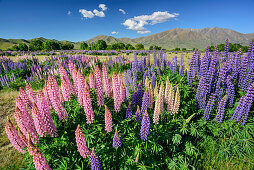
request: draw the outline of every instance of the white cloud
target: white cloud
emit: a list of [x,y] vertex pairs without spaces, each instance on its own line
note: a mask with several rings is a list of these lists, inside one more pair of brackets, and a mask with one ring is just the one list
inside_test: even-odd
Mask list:
[[107,8],[105,4],[99,4],[99,9],[100,7],[103,11],[107,10]]
[[148,25],[153,25],[158,23],[162,23],[168,21],[172,18],[179,16],[179,15],[180,14],[176,13],[171,14],[166,11],[165,12],[157,11],[159,12],[155,12],[151,15],[144,15],[136,16],[133,18],[128,19],[123,23],[122,24],[128,28],[126,29],[130,29],[136,31],[138,32],[136,33],[143,34],[149,33],[152,32],[148,30],[143,26]]
[[118,34],[119,32],[114,31],[112,32],[110,33],[112,34]]
[[122,9],[120,9],[118,10],[124,14],[126,14],[126,12]]
[[72,13],[73,12],[69,11],[68,10],[67,15],[71,15]]
[[93,12],[92,11],[88,11],[84,9],[80,9],[79,11],[83,16],[85,18],[93,18],[94,16]]
[[99,11],[96,9],[93,10],[94,15],[98,16],[99,17],[105,17],[105,15],[103,11]]

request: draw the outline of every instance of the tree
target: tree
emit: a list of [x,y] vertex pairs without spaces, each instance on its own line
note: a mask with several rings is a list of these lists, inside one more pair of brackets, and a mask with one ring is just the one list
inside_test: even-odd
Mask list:
[[64,42],[60,44],[60,49],[63,50],[71,50],[75,47],[74,46],[72,43],[68,42]]
[[11,50],[14,51],[19,51],[19,48],[16,44],[12,46]]
[[186,51],[186,48],[182,48],[182,51]]
[[54,50],[60,50],[60,46],[59,42],[51,40],[48,40],[43,43],[44,49],[45,50],[49,51]]
[[142,44],[136,44],[135,47],[136,50],[144,50],[144,45]]
[[135,50],[135,49],[131,44],[127,44],[126,46],[126,50]]
[[36,51],[44,49],[43,48],[43,41],[39,39],[33,39],[35,40],[31,40],[29,47],[30,52],[31,51]]
[[180,48],[175,48],[175,51],[180,51]]
[[98,40],[96,44],[96,49],[99,50],[106,50],[107,46],[107,43],[103,40]]
[[214,46],[210,46],[209,49],[209,51],[213,52],[215,49],[215,47]]
[[20,43],[18,46],[19,50],[22,51],[28,51],[28,46],[24,43]]
[[87,50],[88,48],[87,42],[86,44],[83,40],[80,45],[80,50]]

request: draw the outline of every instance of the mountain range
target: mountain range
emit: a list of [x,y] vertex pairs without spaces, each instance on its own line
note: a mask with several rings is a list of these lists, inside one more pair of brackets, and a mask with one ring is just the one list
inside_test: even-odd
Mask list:
[[[245,34],[229,29],[214,27],[210,28],[196,29],[190,29],[176,28],[165,31],[147,36],[140,37],[132,39],[126,37],[122,38],[116,38],[112,36],[99,35],[84,42],[91,43],[95,43],[99,40],[103,40],[107,42],[107,44],[111,44],[119,42],[122,42],[126,44],[129,43],[133,45],[140,43],[144,45],[146,49],[147,48],[152,45],[160,46],[166,49],[172,49],[177,47],[190,49],[194,48],[203,49],[209,46],[224,43],[226,39],[229,39],[229,42],[234,43],[238,43],[242,45],[249,45],[250,41],[254,39],[254,33]],[[4,39],[0,38],[0,49],[6,49],[10,47],[15,44],[23,42],[24,43],[29,44],[31,40],[19,39]],[[77,49],[79,48],[80,42],[70,42],[74,44],[74,48]],[[46,41],[46,38],[40,37],[41,41]],[[71,41],[66,41],[69,42]]]

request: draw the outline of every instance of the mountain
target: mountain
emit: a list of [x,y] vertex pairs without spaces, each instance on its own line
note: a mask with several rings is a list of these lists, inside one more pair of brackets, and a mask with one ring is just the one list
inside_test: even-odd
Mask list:
[[[196,29],[188,29],[176,28],[172,29],[159,33],[132,39],[125,37],[121,38],[117,38],[110,36],[103,35],[99,35],[86,41],[88,44],[95,43],[99,40],[104,40],[107,44],[111,44],[119,42],[122,42],[126,44],[129,43],[133,45],[139,43],[144,44],[145,48],[149,48],[149,46],[154,45],[160,46],[166,49],[172,49],[177,47],[190,49],[194,48],[203,49],[209,46],[224,43],[226,39],[229,39],[229,42],[234,43],[238,43],[242,45],[249,45],[250,41],[254,39],[254,33],[245,34],[229,29],[214,27],[210,28]],[[0,39],[0,49],[6,49],[10,47],[14,44],[17,44],[21,42],[29,44],[31,40],[17,39]],[[70,42],[74,44],[74,48],[77,49],[79,48],[80,42]],[[49,40],[40,36],[40,39],[43,41]]]

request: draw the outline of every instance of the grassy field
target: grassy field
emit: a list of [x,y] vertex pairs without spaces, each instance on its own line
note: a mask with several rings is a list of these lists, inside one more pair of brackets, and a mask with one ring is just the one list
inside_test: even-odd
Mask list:
[[[7,136],[5,132],[4,127],[6,122],[7,116],[15,123],[14,116],[15,104],[16,96],[18,95],[18,91],[7,90],[3,91],[4,90],[0,91],[0,111],[1,109],[0,116],[1,117],[0,122],[0,169],[17,169],[23,165],[22,158],[22,154],[15,150],[15,148],[11,145]],[[180,60],[181,53],[175,54],[176,53],[171,54],[167,53],[167,59],[172,60],[174,56],[178,56],[178,63]],[[184,63],[187,67],[188,66],[188,62],[190,58],[193,54],[191,53],[186,54],[185,52],[184,59]],[[17,61],[23,57],[11,56],[13,57],[9,57],[14,61]],[[124,55],[127,56],[132,62],[134,59],[133,54],[129,54],[131,55]],[[97,57],[101,60],[106,60],[108,56],[99,56]],[[46,56],[35,56],[40,60],[44,60]],[[151,53],[151,64],[153,61],[153,57]],[[111,56],[114,58],[117,56]],[[90,57],[94,57],[96,56],[92,56]],[[140,56],[138,56],[139,60]]]

